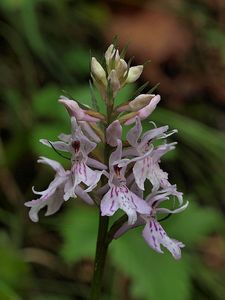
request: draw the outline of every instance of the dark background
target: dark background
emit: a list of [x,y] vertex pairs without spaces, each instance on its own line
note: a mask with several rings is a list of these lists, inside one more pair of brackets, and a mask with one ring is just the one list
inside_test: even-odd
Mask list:
[[[39,143],[40,137],[55,140],[60,132],[69,132],[69,120],[65,111],[57,102],[59,95],[63,94],[88,104],[91,98],[88,83],[90,76],[89,66],[90,52],[101,61],[104,52],[117,34],[120,48],[129,43],[127,58],[134,56],[133,64],[141,64],[150,59],[139,81],[139,86],[148,81],[151,87],[160,82],[157,92],[161,94],[162,100],[151,118],[157,125],[166,124],[180,131],[171,138],[179,142],[176,150],[165,157],[161,165],[169,172],[171,182],[176,184],[190,202],[189,208],[182,214],[169,218],[163,225],[171,236],[186,243],[182,259],[177,263],[168,253],[161,255],[148,248],[137,230],[130,233],[113,243],[110,250],[104,282],[104,294],[102,299],[111,300],[121,299],[140,300],[203,300],[207,299],[220,300],[225,299],[225,242],[224,238],[225,188],[225,118],[225,4],[224,0],[124,1],[14,0],[0,0],[0,43],[1,47],[0,66],[0,128],[1,132],[0,147],[0,294],[0,300],[61,300],[86,299],[89,292],[97,230],[97,211],[71,199],[56,215],[45,218],[41,212],[40,223],[34,224],[28,219],[28,210],[22,203],[33,199],[31,188],[34,184],[37,189],[44,189],[52,179],[53,175],[47,167],[36,164],[38,156],[43,155],[60,160],[66,167],[66,162],[54,152]],[[121,97],[128,101],[137,86],[132,85],[124,90]]]

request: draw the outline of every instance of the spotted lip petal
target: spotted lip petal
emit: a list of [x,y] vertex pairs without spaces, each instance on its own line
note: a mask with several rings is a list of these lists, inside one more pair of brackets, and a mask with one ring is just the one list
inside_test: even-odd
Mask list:
[[163,252],[160,245],[162,245],[169,250],[175,259],[180,259],[181,257],[181,250],[180,248],[184,247],[184,244],[180,242],[170,238],[169,237],[164,230],[160,224],[153,218],[151,218],[146,224],[142,233],[145,240],[151,248],[160,253],[164,253]]
[[76,197],[77,195],[77,187],[78,187],[80,183],[84,183],[87,187],[88,188],[84,191],[86,192],[90,192],[95,188],[103,173],[103,171],[94,171],[89,168],[84,162],[75,162],[72,168],[71,173],[70,180],[66,183],[65,190],[64,200],[68,201],[67,200],[72,197]]
[[145,214],[150,214],[151,209],[149,205],[142,199],[140,198],[129,190],[125,185],[119,187],[114,185],[112,185],[109,190],[104,196],[101,202],[101,212],[103,216],[105,215],[110,216],[114,214],[119,208],[123,210],[128,216],[128,224],[131,225],[135,224],[135,223],[137,219],[137,212]]

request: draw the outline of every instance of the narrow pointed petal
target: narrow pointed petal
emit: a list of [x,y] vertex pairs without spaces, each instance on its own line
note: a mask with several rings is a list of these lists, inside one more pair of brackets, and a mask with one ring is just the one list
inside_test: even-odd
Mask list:
[[135,181],[134,181],[132,185],[130,187],[131,192],[132,192],[138,196],[139,198],[143,199],[144,193],[143,195],[143,190],[141,190],[138,186]]
[[116,147],[117,145],[117,141],[118,139],[121,140],[122,132],[122,126],[121,126],[119,121],[117,120],[116,120],[110,124],[106,130],[106,140],[109,145],[113,147]]
[[91,205],[95,204],[94,203],[92,199],[88,194],[88,193],[83,190],[80,186],[77,186],[75,190],[76,195],[82,199],[82,200]]
[[140,147],[150,141],[154,139],[162,136],[164,132],[166,132],[168,130],[168,126],[163,126],[161,127],[152,129],[144,133],[141,139]]
[[38,160],[37,162],[40,163],[48,165],[54,170],[55,170],[55,172],[62,176],[64,176],[66,173],[64,169],[60,163],[54,160],[49,159],[45,157],[41,156]]
[[110,156],[109,161],[109,166],[113,166],[113,164],[121,159],[122,153],[122,144],[121,140],[117,140],[117,147],[115,151],[114,150]]
[[88,122],[83,121],[79,121],[79,125],[81,126],[82,130],[87,136],[88,138],[96,143],[98,143],[102,140],[99,137],[91,127],[88,123]]
[[136,223],[132,225],[128,225],[128,222],[124,223],[115,234],[114,237],[114,239],[118,239],[120,237],[128,231],[132,229],[136,228],[145,224],[145,221],[139,216],[137,219]]
[[145,160],[141,160],[137,162],[136,162],[133,168],[133,172],[135,179],[136,183],[141,190],[144,190],[144,183],[146,179],[148,171],[148,166],[145,165]]
[[69,146],[65,143],[63,141],[59,141],[53,142],[46,139],[40,139],[40,142],[45,145],[49,147],[53,147],[52,146],[57,150],[62,151],[69,152]]
[[59,102],[63,104],[67,110],[68,112],[71,117],[73,116],[79,121],[97,122],[101,120],[95,117],[90,116],[85,110],[81,108],[75,100],[71,100],[66,97],[62,96],[61,96],[59,100]]
[[69,143],[71,140],[71,134],[67,134],[61,133],[58,137],[59,139],[65,143]]
[[87,162],[86,162],[88,166],[96,168],[102,170],[107,170],[108,167],[106,165],[95,159],[88,157],[87,160]]
[[162,156],[166,154],[168,152],[175,149],[175,145],[177,144],[175,141],[174,143],[166,144],[161,145],[154,149],[154,151],[153,156],[152,154],[153,160],[154,162],[158,162]]
[[141,214],[146,215],[150,215],[152,209],[151,208],[146,201],[145,201],[137,196],[137,195],[130,191],[130,196],[136,208],[136,211],[140,213]]
[[96,143],[89,140],[86,136],[82,135],[79,138],[81,145],[82,152],[86,155],[84,156],[86,156],[92,151],[96,148]]
[[179,207],[176,209],[170,210],[172,209],[162,208],[158,208],[156,209],[157,213],[167,213],[174,214],[179,213],[183,211],[188,207],[189,203],[188,200],[183,206]]
[[139,139],[142,132],[142,127],[141,122],[139,117],[135,117],[137,118],[135,119],[136,123],[135,126],[130,129],[127,134],[127,140],[131,146],[135,147],[136,148],[138,144],[138,139]]

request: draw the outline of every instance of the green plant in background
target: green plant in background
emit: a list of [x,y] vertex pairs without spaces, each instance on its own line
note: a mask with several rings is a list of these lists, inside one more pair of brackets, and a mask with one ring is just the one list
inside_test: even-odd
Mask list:
[[[35,157],[40,154],[58,160],[66,166],[67,161],[59,156],[50,148],[44,147],[37,141],[43,136],[52,141],[61,130],[68,133],[69,127],[62,107],[56,105],[57,96],[62,93],[71,98],[77,98],[91,106],[91,98],[89,87],[85,82],[88,71],[89,48],[95,48],[102,45],[95,38],[104,26],[107,14],[98,3],[91,5],[84,1],[76,1],[71,10],[71,1],[42,1],[1,1],[1,36],[3,43],[0,68],[2,76],[1,81],[1,145],[0,149],[1,165],[1,208],[0,212],[1,232],[0,242],[1,260],[4,264],[0,274],[0,298],[4,300],[11,299],[59,300],[78,299],[86,299],[89,292],[90,275],[87,266],[93,257],[95,240],[81,240],[83,231],[86,236],[93,236],[97,229],[96,214],[92,210],[84,207],[80,202],[66,204],[63,215],[49,218],[41,218],[41,223],[33,225],[26,218],[26,213],[22,203],[31,197],[30,185],[45,187],[50,175],[46,167],[34,166]],[[160,270],[171,270],[164,294],[160,294],[161,299],[168,299],[167,294],[179,299],[224,299],[224,289],[223,252],[221,245],[224,228],[221,215],[224,204],[224,134],[210,126],[221,128],[223,112],[218,110],[215,105],[207,102],[199,95],[199,103],[184,104],[183,113],[181,108],[179,113],[160,107],[151,116],[157,125],[169,124],[171,128],[177,128],[180,134],[175,137],[179,140],[179,146],[176,151],[169,152],[162,164],[170,173],[172,182],[177,182],[180,189],[184,191],[191,203],[189,209],[182,214],[183,224],[179,225],[178,216],[173,216],[172,222],[165,220],[162,224],[168,231],[170,235],[182,239],[187,246],[182,259],[178,264],[169,258],[170,264],[166,262],[166,255],[160,257],[160,269],[155,268],[155,278],[148,279],[149,270],[156,264],[156,256],[144,244],[136,230],[113,243],[109,255],[109,271],[105,277],[106,286],[103,297],[107,299],[133,299],[134,295],[146,299],[156,297],[155,290],[163,292],[158,283],[167,278],[161,276]],[[222,48],[218,23],[210,24],[213,18],[208,10],[202,10],[202,15],[207,22],[210,32],[205,26],[196,28],[194,32],[198,33],[202,30],[201,38],[206,37],[209,42],[207,47]],[[123,89],[117,96],[118,103],[132,98],[136,87],[131,84]],[[185,16],[191,19],[191,23],[200,26],[205,24],[193,21],[196,11],[190,2],[189,10],[185,9]],[[216,66],[215,62],[204,56],[204,67],[212,71]],[[135,260],[139,265],[131,265],[134,246],[136,254],[141,251],[143,259]],[[197,230],[193,231],[189,225],[192,219],[199,220],[193,227]],[[39,36],[42,41],[42,47],[32,40]],[[59,229],[64,242],[60,256],[61,240],[58,236]],[[198,44],[201,56],[206,53],[202,50],[209,49]],[[176,231],[178,227],[183,227],[184,236]],[[202,204],[192,209],[192,205],[195,201]],[[46,49],[40,56],[38,52],[41,47]],[[194,242],[187,241],[196,233]],[[174,285],[179,287],[177,291],[172,290]],[[213,245],[215,249],[213,253],[209,252]],[[22,277],[24,283],[17,286]],[[199,55],[196,59],[196,69]],[[84,271],[80,272],[79,265]],[[10,253],[5,250],[11,248]],[[213,38],[215,32],[217,39]],[[74,234],[79,231],[79,235]]]

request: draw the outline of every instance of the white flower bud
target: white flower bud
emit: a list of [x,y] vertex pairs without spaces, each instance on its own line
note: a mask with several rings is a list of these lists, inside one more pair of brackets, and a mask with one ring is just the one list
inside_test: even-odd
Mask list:
[[127,70],[127,64],[124,59],[120,59],[119,61],[116,69],[118,78],[121,79],[122,79],[123,76]]
[[126,81],[126,83],[132,83],[136,81],[140,76],[143,70],[143,65],[140,65],[131,67],[130,68],[128,72],[128,75]]
[[94,56],[93,58],[92,56],[91,65],[91,70],[92,74],[96,80],[97,81],[103,83],[104,86],[107,86],[106,72],[105,71],[101,65]]
[[140,109],[149,104],[150,100],[156,95],[145,94],[141,94],[138,96],[133,100],[129,102],[129,106],[132,111],[136,111]]
[[114,45],[112,43],[108,48],[105,53],[105,56],[106,64],[109,65],[111,59],[115,51]]
[[109,75],[108,78],[109,82],[110,80],[110,85],[111,85],[114,96],[115,96],[115,94],[119,91],[120,87],[121,87],[120,82],[117,76],[117,74],[115,70],[112,70]]

